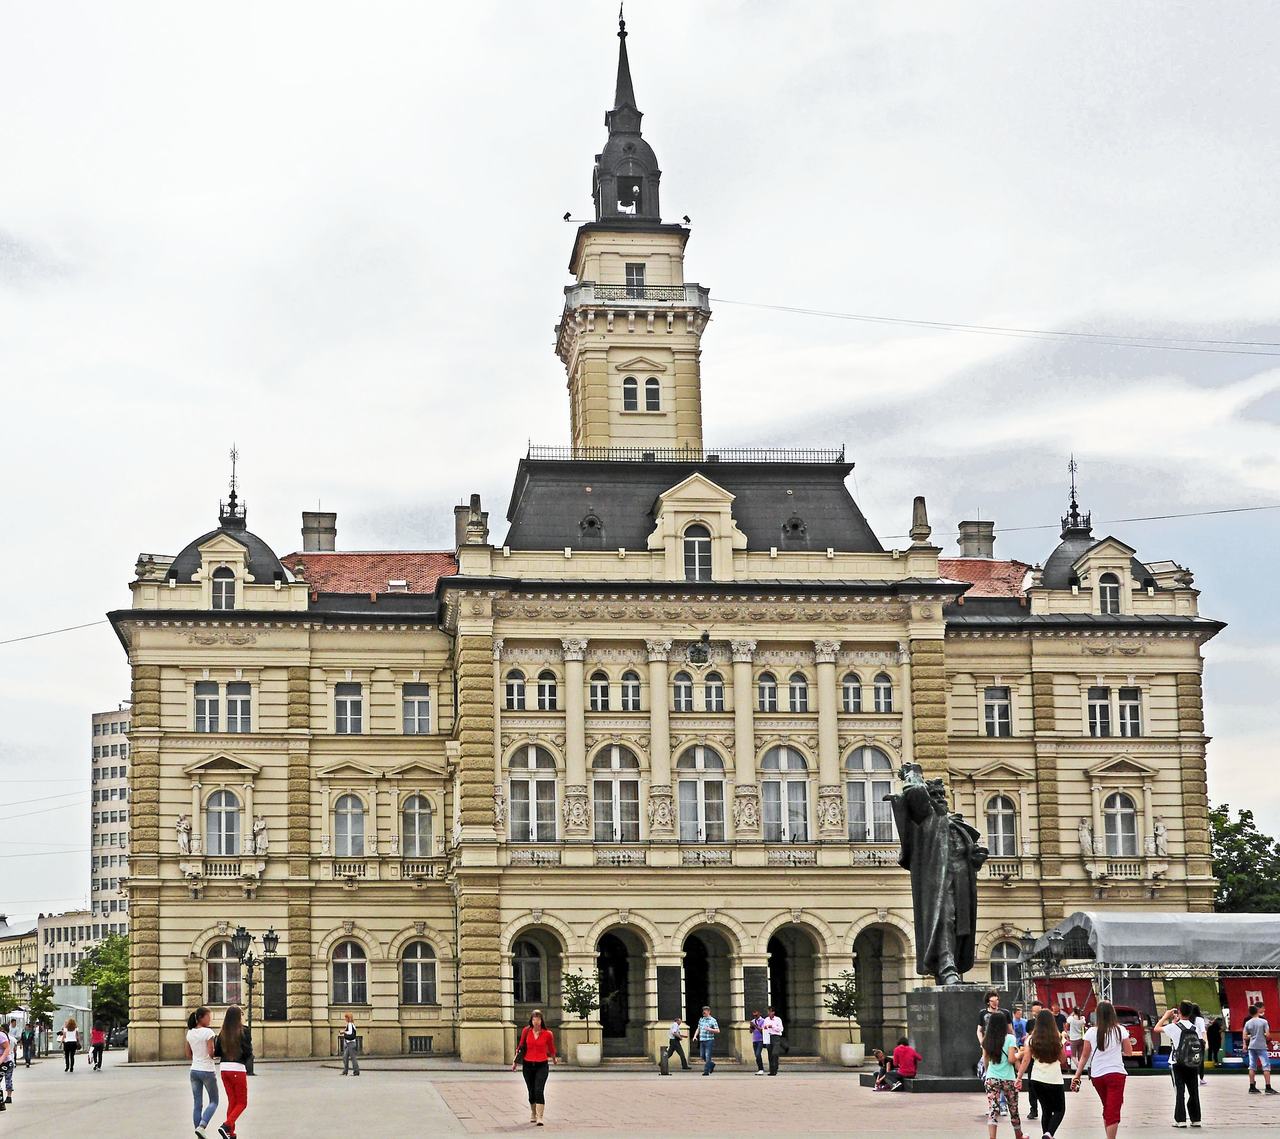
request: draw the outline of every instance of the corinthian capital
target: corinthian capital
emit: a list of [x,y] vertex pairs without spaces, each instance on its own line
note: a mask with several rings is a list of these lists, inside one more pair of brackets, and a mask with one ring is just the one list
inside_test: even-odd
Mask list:
[[673,643],[671,639],[646,639],[646,645],[647,651],[650,659],[664,659],[669,655]]
[[585,638],[561,638],[564,660],[580,661],[584,659],[585,653],[589,640]]
[[732,661],[751,663],[757,642],[753,640],[731,640]]
[[816,658],[817,663],[834,663],[841,644],[839,640],[819,640],[814,642]]

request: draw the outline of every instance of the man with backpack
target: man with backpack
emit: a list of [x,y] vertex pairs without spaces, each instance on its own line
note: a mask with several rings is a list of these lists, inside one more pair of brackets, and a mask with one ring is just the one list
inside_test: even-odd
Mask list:
[[1200,1066],[1204,1058],[1204,1043],[1196,1030],[1194,1005],[1189,1001],[1183,1001],[1178,1008],[1167,1010],[1156,1026],[1156,1031],[1161,1031],[1170,1042],[1170,1067],[1175,1088],[1174,1127],[1186,1128],[1190,1116],[1190,1127],[1201,1127],[1201,1111],[1198,1082]]

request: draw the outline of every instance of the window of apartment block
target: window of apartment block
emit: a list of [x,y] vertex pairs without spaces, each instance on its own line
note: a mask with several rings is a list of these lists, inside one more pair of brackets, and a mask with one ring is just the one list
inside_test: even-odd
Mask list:
[[359,682],[340,682],[335,685],[335,729],[338,734],[358,734],[362,733],[363,715],[363,707],[362,688]]
[[235,733],[248,733],[251,729],[251,685],[246,682],[231,682],[226,685],[227,731]]
[[989,737],[998,738],[1011,736],[1011,699],[1010,688],[1003,686],[989,686],[984,689],[984,712],[985,734]]
[[206,681],[198,681],[194,687],[195,717],[195,731],[213,733],[219,731],[219,687],[216,682]]
[[1142,735],[1141,691],[1136,687],[1121,687],[1118,691],[1118,716],[1119,734],[1123,737],[1136,737]]
[[1103,686],[1090,686],[1087,693],[1089,735],[1095,737],[1108,737],[1112,735],[1111,725],[1110,688]]
[[623,674],[621,684],[621,703],[623,711],[637,712],[641,710],[641,680],[638,674],[632,670]]
[[596,672],[591,675],[589,682],[589,711],[608,711],[610,707],[610,683],[607,674],[600,672]]
[[403,732],[407,735],[429,734],[431,730],[430,721],[430,686],[422,683],[405,683],[402,690],[403,718]]

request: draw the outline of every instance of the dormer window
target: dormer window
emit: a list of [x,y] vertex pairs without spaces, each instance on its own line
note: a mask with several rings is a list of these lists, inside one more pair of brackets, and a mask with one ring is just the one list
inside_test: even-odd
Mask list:
[[[643,299],[645,287],[645,271],[646,267],[644,263],[626,263],[625,270],[626,296],[630,299]],[[636,194],[638,199],[639,188],[637,185]]]
[[1099,611],[1103,614],[1120,614],[1120,582],[1118,576],[1113,573],[1103,573],[1099,579]]
[[711,534],[707,527],[700,524],[688,526],[684,534],[683,545],[685,580],[699,582],[712,580],[711,569]]
[[659,412],[661,408],[660,386],[659,379],[650,376],[645,382],[645,412]]
[[232,610],[235,606],[235,574],[230,568],[220,567],[213,571],[211,582],[212,589],[211,596],[211,607],[215,610]]
[[639,412],[638,382],[635,377],[629,376],[624,378],[623,385],[623,411],[628,412]]

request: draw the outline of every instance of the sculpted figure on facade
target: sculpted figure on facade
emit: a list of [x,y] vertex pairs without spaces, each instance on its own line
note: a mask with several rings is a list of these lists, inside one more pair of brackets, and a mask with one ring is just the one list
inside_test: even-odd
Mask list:
[[818,819],[819,829],[823,831],[844,831],[845,819],[843,798],[840,785],[823,785],[819,787],[818,806]]
[[256,816],[253,821],[252,830],[252,842],[253,852],[258,855],[265,855],[268,851],[269,841],[266,818],[262,816]]
[[590,829],[591,819],[588,793],[585,785],[566,786],[562,811],[566,834],[586,833]]
[[191,818],[186,813],[178,817],[175,825],[178,850],[180,854],[186,855],[192,853],[192,834],[193,830]]
[[740,785],[736,788],[733,809],[735,831],[741,834],[748,833],[755,834],[760,831],[760,810],[759,787],[753,785]]
[[505,827],[506,819],[506,802],[503,790],[500,785],[495,785],[493,791],[493,800],[494,822],[495,829],[501,831]]
[[1091,824],[1088,819],[1081,817],[1078,826],[1079,845],[1082,858],[1086,860],[1092,859],[1094,852],[1094,842]]
[[651,834],[671,834],[674,829],[674,813],[671,786],[651,786],[647,806],[647,817]]

